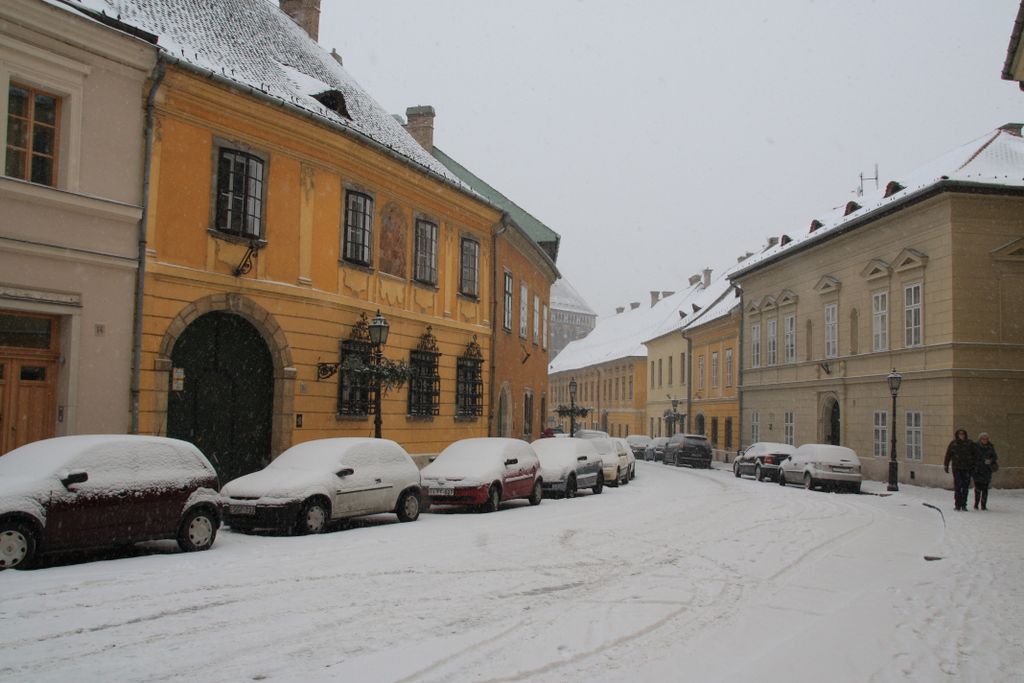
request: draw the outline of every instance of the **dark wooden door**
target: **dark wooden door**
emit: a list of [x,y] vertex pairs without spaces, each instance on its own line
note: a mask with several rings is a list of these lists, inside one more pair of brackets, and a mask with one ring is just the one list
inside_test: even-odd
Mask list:
[[243,318],[229,313],[215,312],[198,317],[177,340],[172,355],[172,377],[168,408],[168,436],[192,442],[205,454],[216,470],[222,484],[245,474],[261,469],[269,462],[272,424],[273,374],[271,355],[259,332]]

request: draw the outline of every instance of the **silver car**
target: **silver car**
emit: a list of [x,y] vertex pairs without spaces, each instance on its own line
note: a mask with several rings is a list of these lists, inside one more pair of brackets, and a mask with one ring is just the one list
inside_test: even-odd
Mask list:
[[589,439],[563,439],[547,438],[534,441],[531,445],[540,460],[543,492],[573,498],[579,490],[589,488],[597,495],[603,491],[604,482],[601,457]]
[[796,449],[793,455],[782,463],[779,475],[779,483],[784,486],[788,484],[802,484],[806,489],[824,488],[828,490],[845,489],[854,492],[860,492],[862,479],[861,465],[858,457],[854,451],[847,447],[823,444],[805,444]]

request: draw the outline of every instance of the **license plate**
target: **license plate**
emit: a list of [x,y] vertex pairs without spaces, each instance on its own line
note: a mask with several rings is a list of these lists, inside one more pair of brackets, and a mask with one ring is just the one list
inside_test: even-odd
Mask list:
[[454,496],[454,488],[429,487],[429,495],[433,497],[446,496]]
[[255,505],[229,505],[229,514],[236,515],[255,515]]
[[851,471],[851,468],[847,467],[833,467],[831,471],[843,473],[847,473]]

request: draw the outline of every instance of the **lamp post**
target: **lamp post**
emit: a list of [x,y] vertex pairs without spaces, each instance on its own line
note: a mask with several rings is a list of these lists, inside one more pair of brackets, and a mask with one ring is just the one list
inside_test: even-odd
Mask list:
[[578,386],[574,377],[572,377],[569,383],[570,409],[570,437],[574,437],[575,427],[575,414],[576,416],[575,402]]
[[382,384],[380,373],[382,362],[382,348],[386,343],[389,331],[389,324],[378,309],[377,313],[368,326],[368,333],[373,349],[373,359],[376,372],[375,376],[374,399],[375,415],[374,422],[374,437],[378,439],[382,438]]
[[897,396],[902,380],[902,376],[893,368],[892,372],[886,377],[892,398],[891,442],[890,451],[890,456],[889,473],[887,491],[898,491],[898,466],[896,454],[897,443],[896,434],[896,402]]

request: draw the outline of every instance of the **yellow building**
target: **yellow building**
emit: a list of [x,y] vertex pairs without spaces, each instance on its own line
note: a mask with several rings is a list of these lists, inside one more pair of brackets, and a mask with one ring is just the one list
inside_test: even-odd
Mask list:
[[[356,84],[339,64],[276,7],[261,0],[249,0],[228,26],[212,4],[180,5],[167,0],[142,4],[114,2],[124,21],[182,43],[164,53],[150,88],[152,152],[149,157],[139,431],[189,439],[207,453],[223,480],[257,468],[292,443],[320,437],[374,434],[374,390],[342,360],[373,361],[364,323],[379,310],[391,327],[382,355],[412,365],[414,381],[382,395],[382,432],[414,453],[435,453],[453,440],[487,434],[493,250],[492,237],[503,213],[471,191],[424,150]],[[229,38],[239,33],[250,37],[244,46]]]

